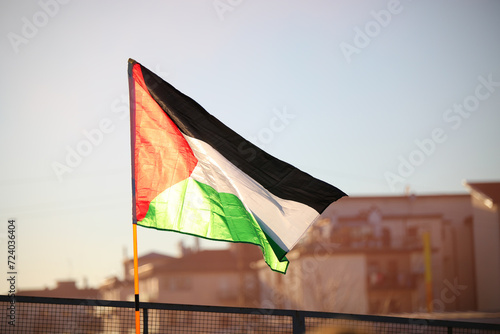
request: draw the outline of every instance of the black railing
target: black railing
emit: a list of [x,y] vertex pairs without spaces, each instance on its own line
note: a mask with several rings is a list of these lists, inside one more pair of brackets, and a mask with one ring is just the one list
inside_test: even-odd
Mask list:
[[[306,333],[342,333],[326,330],[335,329],[349,329],[351,333],[500,333],[500,325],[480,323],[367,315],[286,310],[249,308],[202,306],[176,304],[140,303],[141,313],[141,333],[287,333],[291,334]],[[14,299],[8,296],[0,295],[0,308],[4,310],[0,318],[0,333],[117,333],[122,334],[134,333],[134,302],[81,299],[53,298],[18,296]]]

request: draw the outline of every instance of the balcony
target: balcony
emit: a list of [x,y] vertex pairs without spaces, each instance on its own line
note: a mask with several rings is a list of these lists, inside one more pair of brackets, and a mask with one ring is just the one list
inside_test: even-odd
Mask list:
[[382,231],[375,233],[374,229],[370,226],[364,225],[360,225],[356,226],[344,226],[337,228],[332,231],[330,240],[344,249],[367,250],[395,250],[399,251],[404,250],[418,250],[422,249],[422,241],[420,237],[415,235],[407,235],[400,237],[393,237],[390,230],[386,229],[382,229]]

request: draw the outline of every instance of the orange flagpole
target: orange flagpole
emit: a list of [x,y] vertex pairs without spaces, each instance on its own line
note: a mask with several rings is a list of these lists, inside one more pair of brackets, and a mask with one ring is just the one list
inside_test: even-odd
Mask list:
[[136,334],[140,334],[140,321],[139,298],[139,287],[138,264],[137,239],[137,230],[136,209],[135,186],[135,116],[135,85],[132,73],[132,67],[134,63],[133,59],[129,59],[128,62],[129,95],[130,103],[130,112],[131,156],[132,191],[132,206],[133,228],[134,276],[135,311],[135,322]]
[[139,297],[139,288],[138,265],[137,242],[137,224],[133,222],[133,241],[134,263],[134,282],[135,304],[135,322],[136,334],[140,334],[140,320]]

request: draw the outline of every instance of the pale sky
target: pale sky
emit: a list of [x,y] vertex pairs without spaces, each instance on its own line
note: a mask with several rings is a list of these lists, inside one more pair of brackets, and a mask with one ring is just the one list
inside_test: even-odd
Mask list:
[[[138,1],[26,0],[0,3],[0,53],[1,57],[0,102],[0,171],[0,269],[7,273],[7,222],[10,217],[17,220],[16,268],[18,272],[17,289],[53,287],[56,280],[75,279],[81,287],[85,276],[91,286],[97,286],[108,276],[122,274],[122,255],[132,256],[131,198],[127,60],[133,58],[203,105],[211,114],[268,152],[337,187],[351,195],[403,195],[406,185],[416,194],[466,193],[462,181],[500,181],[500,1],[354,1],[228,0]],[[192,246],[194,239],[170,232],[152,231],[139,227],[139,254],[155,251],[176,256],[179,239]],[[218,247],[224,244],[202,241],[201,247]],[[0,290],[6,291],[6,280],[0,280]]]

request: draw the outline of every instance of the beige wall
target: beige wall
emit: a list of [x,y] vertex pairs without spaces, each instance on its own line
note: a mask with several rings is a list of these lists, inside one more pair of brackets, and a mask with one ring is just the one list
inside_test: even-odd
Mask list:
[[[193,273],[184,275],[180,274],[158,276],[154,278],[157,282],[157,288],[152,288],[157,291],[157,300],[151,299],[151,301],[186,304],[202,305],[233,306],[237,305],[240,290],[239,287],[240,278],[238,273],[229,272],[223,273]],[[141,286],[141,296],[144,294],[143,289]]]
[[[304,278],[304,308],[313,310],[332,312],[357,313],[363,314],[368,312],[368,302],[366,282],[367,273],[365,255],[358,254],[329,257],[324,259],[311,257],[304,259],[301,264],[302,274]],[[314,261],[318,261],[318,265],[312,270],[309,269]],[[310,261],[309,264],[305,261]]]
[[261,284],[261,306],[265,308],[275,308],[298,309],[313,311],[356,313],[368,313],[368,302],[366,284],[366,265],[365,256],[361,254],[323,255],[317,254],[305,255],[293,260],[293,253],[290,257],[291,262],[286,275],[273,272],[266,268],[262,268],[259,272],[259,277]]
[[500,311],[500,246],[499,213],[497,205],[488,208],[482,197],[474,197],[473,201],[474,209],[474,234],[475,252],[478,311]]

